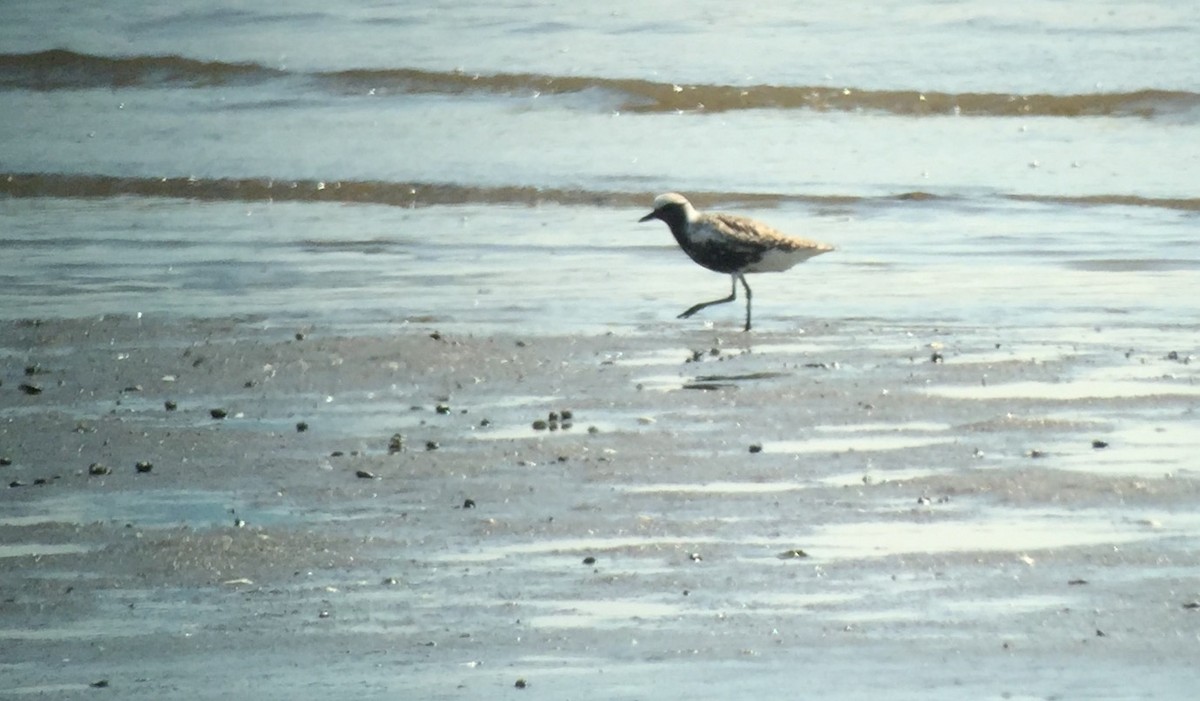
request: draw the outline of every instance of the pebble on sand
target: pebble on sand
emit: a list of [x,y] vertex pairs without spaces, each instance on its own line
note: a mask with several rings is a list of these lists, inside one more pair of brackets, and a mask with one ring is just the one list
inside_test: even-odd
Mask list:
[[138,473],[150,473],[153,469],[153,464],[148,461],[139,461],[135,464],[135,468]]
[[803,549],[792,549],[780,553],[776,556],[780,559],[790,559],[805,558],[809,556]]
[[98,462],[92,462],[88,468],[88,474],[94,476],[101,476],[111,474],[111,469],[107,466]]
[[218,420],[225,419],[228,415],[228,411],[223,408],[212,408],[209,413],[212,418]]

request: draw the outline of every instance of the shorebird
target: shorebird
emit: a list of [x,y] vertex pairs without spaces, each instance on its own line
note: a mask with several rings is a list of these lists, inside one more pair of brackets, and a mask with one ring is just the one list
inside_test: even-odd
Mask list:
[[685,197],[676,193],[666,193],[654,198],[654,211],[641,218],[639,223],[658,218],[667,224],[679,245],[694,262],[712,271],[729,274],[733,280],[729,297],[695,304],[677,317],[686,318],[709,306],[736,301],[739,279],[746,293],[746,310],[745,331],[751,330],[751,291],[745,279],[745,273],[782,272],[814,256],[834,250],[830,245],[786,235],[765,224],[749,218],[726,214],[698,212]]

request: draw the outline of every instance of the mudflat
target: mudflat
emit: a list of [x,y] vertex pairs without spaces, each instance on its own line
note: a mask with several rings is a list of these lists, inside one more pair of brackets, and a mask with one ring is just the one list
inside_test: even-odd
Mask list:
[[843,698],[1188,698],[1200,682],[1200,432],[1195,430],[1200,374],[1187,349],[1167,347],[1197,329],[1158,334],[1099,329],[1050,336],[965,326],[908,328],[872,320],[816,322],[801,333],[717,331],[576,335],[470,334],[411,325],[376,334],[278,326],[261,317],[173,321],[114,317],[6,323],[0,334],[5,361],[0,389],[0,696],[19,698],[654,698],[787,696]]

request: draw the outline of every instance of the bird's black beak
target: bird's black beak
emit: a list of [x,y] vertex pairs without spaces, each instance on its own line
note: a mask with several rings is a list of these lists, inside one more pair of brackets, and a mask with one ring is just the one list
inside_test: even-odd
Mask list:
[[657,218],[657,211],[653,211],[638,220],[639,223],[645,222]]

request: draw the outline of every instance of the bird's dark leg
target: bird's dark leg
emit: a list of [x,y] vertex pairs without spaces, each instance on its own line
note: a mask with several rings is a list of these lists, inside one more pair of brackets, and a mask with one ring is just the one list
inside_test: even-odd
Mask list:
[[691,307],[676,318],[688,318],[697,312],[705,308],[713,305],[731,302],[736,300],[737,281],[740,276],[739,274],[730,275],[732,280],[731,294],[726,298],[711,301],[697,304]]
[[746,319],[744,331],[751,331],[751,304],[752,294],[743,273],[737,273],[736,278],[740,279],[745,290],[746,296]]

